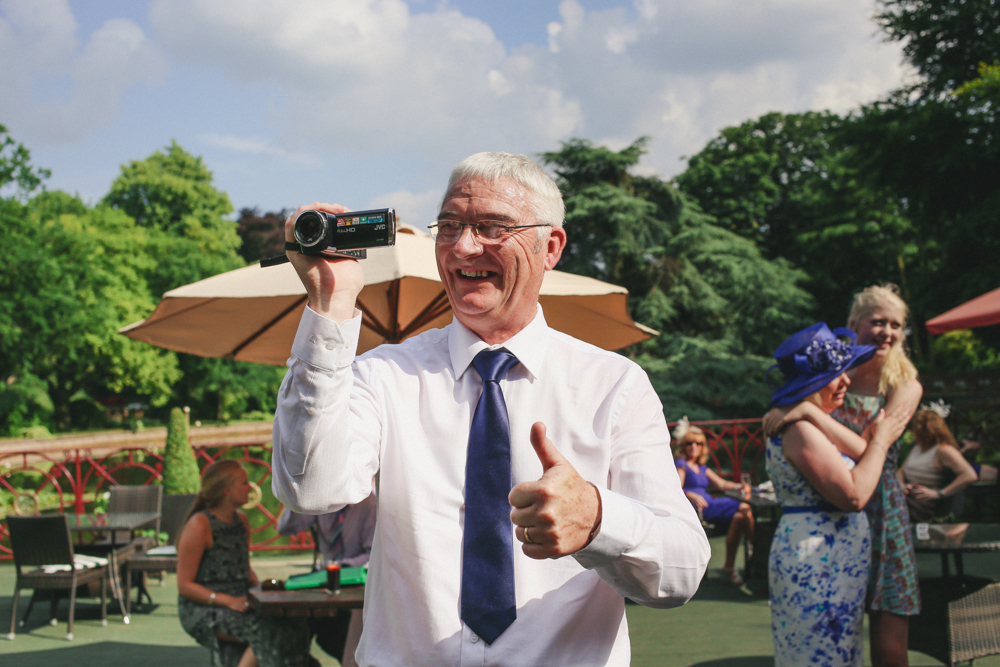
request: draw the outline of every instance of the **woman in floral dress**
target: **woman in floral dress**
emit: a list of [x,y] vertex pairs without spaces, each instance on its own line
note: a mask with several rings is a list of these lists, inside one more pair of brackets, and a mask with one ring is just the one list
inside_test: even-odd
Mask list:
[[[871,563],[866,601],[870,624],[871,659],[874,667],[907,667],[908,617],[920,613],[920,600],[911,529],[903,490],[895,473],[901,443],[900,438],[922,397],[922,388],[917,379],[917,371],[908,358],[903,346],[908,309],[893,285],[869,287],[855,295],[847,324],[857,335],[859,344],[875,346],[876,351],[871,360],[850,371],[851,387],[842,406],[830,415],[857,433],[862,433],[880,411],[884,410],[887,422],[892,422],[887,437],[893,443],[887,456],[879,485],[865,509],[872,532]],[[798,419],[815,420],[807,414],[779,409],[770,411],[764,421],[764,433],[770,433]],[[863,454],[861,450],[844,447],[840,450],[856,460]]]
[[[767,441],[767,468],[784,511],[773,538],[769,562],[769,585],[776,667],[807,665],[860,667],[863,663],[863,617],[871,539],[867,516],[861,511],[878,484],[889,442],[885,439],[886,419],[876,419],[862,438],[827,416],[842,403],[850,382],[845,371],[874,355],[873,346],[854,346],[853,332],[841,328],[834,332],[821,322],[787,339],[774,354],[786,381],[772,396],[772,406],[790,406],[798,413],[810,413]],[[847,446],[864,452],[857,463],[837,450]]]
[[909,616],[920,614],[920,601],[911,527],[904,493],[895,472],[905,426],[916,410],[922,396],[922,387],[917,378],[917,371],[906,355],[904,345],[908,308],[892,285],[870,287],[855,295],[847,326],[857,332],[860,343],[875,345],[878,350],[871,361],[857,368],[852,376],[852,385],[843,406],[831,416],[860,433],[881,409],[901,423],[891,435],[893,443],[886,460],[881,481],[866,509],[872,530],[872,556],[867,603],[869,613],[872,662],[875,667],[905,667],[908,663],[907,645]]

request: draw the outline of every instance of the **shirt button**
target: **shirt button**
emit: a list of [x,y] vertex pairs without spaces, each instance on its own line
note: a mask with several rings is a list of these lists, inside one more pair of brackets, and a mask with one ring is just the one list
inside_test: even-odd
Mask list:
[[327,342],[326,347],[326,349],[330,350],[334,350],[338,347],[335,342],[330,341],[332,342]]
[[471,643],[477,643],[479,640],[479,636],[473,633],[470,638]]

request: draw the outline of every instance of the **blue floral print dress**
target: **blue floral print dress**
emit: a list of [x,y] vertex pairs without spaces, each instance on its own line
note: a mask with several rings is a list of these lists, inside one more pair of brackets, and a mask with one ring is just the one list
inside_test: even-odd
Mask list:
[[[766,457],[767,469],[784,512],[776,528],[769,559],[769,581],[773,636],[776,667],[798,667],[808,665],[831,667],[863,665],[863,616],[871,543],[868,520],[863,512],[825,511],[832,507],[785,457],[780,436],[767,440]],[[845,468],[852,469],[855,462],[842,455]]]
[[[883,611],[903,616],[920,614],[920,596],[911,526],[904,493],[895,472],[902,442],[899,438],[889,449],[878,486],[865,508],[872,532],[872,555],[866,604],[868,611]],[[885,397],[863,396],[847,393],[843,405],[831,414],[833,418],[860,434],[885,405]]]

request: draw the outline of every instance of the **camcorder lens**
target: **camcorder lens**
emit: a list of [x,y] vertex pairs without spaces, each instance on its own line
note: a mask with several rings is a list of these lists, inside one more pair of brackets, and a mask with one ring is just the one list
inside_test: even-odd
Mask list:
[[304,247],[311,247],[316,245],[326,237],[327,228],[328,224],[326,216],[317,211],[306,211],[299,215],[295,222],[294,229],[294,234],[297,241]]

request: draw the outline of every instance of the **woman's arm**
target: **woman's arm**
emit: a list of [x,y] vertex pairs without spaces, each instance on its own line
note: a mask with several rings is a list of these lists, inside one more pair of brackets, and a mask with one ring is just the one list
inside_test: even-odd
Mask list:
[[887,425],[891,427],[886,433],[890,443],[894,442],[902,435],[918,406],[922,397],[922,386],[918,380],[910,380],[889,391],[886,397],[885,410]]
[[841,424],[826,413],[818,406],[812,402],[803,400],[792,406],[782,406],[772,409],[765,415],[763,422],[766,435],[771,436],[780,432],[792,423],[805,420],[820,430],[827,439],[835,445],[837,449],[856,461],[860,460],[867,445],[866,439],[849,428]]
[[686,477],[686,466],[682,465],[677,465],[677,468],[676,468],[679,479],[681,488],[683,489],[685,483]]
[[938,498],[945,498],[953,496],[976,481],[978,477],[973,467],[966,460],[957,449],[951,446],[940,445],[935,457],[935,464],[951,470],[956,476],[952,482],[938,492]]
[[202,557],[206,549],[210,547],[212,542],[211,529],[207,518],[202,513],[197,513],[185,524],[177,544],[178,563],[177,568],[177,581],[179,594],[198,603],[209,605],[225,606],[236,611],[242,612],[247,610],[249,604],[245,597],[235,597],[222,593],[216,593],[195,581]]
[[824,497],[838,508],[845,511],[860,511],[869,500],[878,483],[890,441],[881,440],[884,419],[881,413],[873,424],[872,437],[861,459],[852,470],[848,470],[841,459],[838,450],[822,432],[808,421],[800,421],[788,426],[782,440],[783,452],[788,459]]
[[710,483],[710,487],[717,490],[724,491],[742,488],[742,484],[734,481],[729,481],[722,478],[710,468],[706,468],[706,473]]

